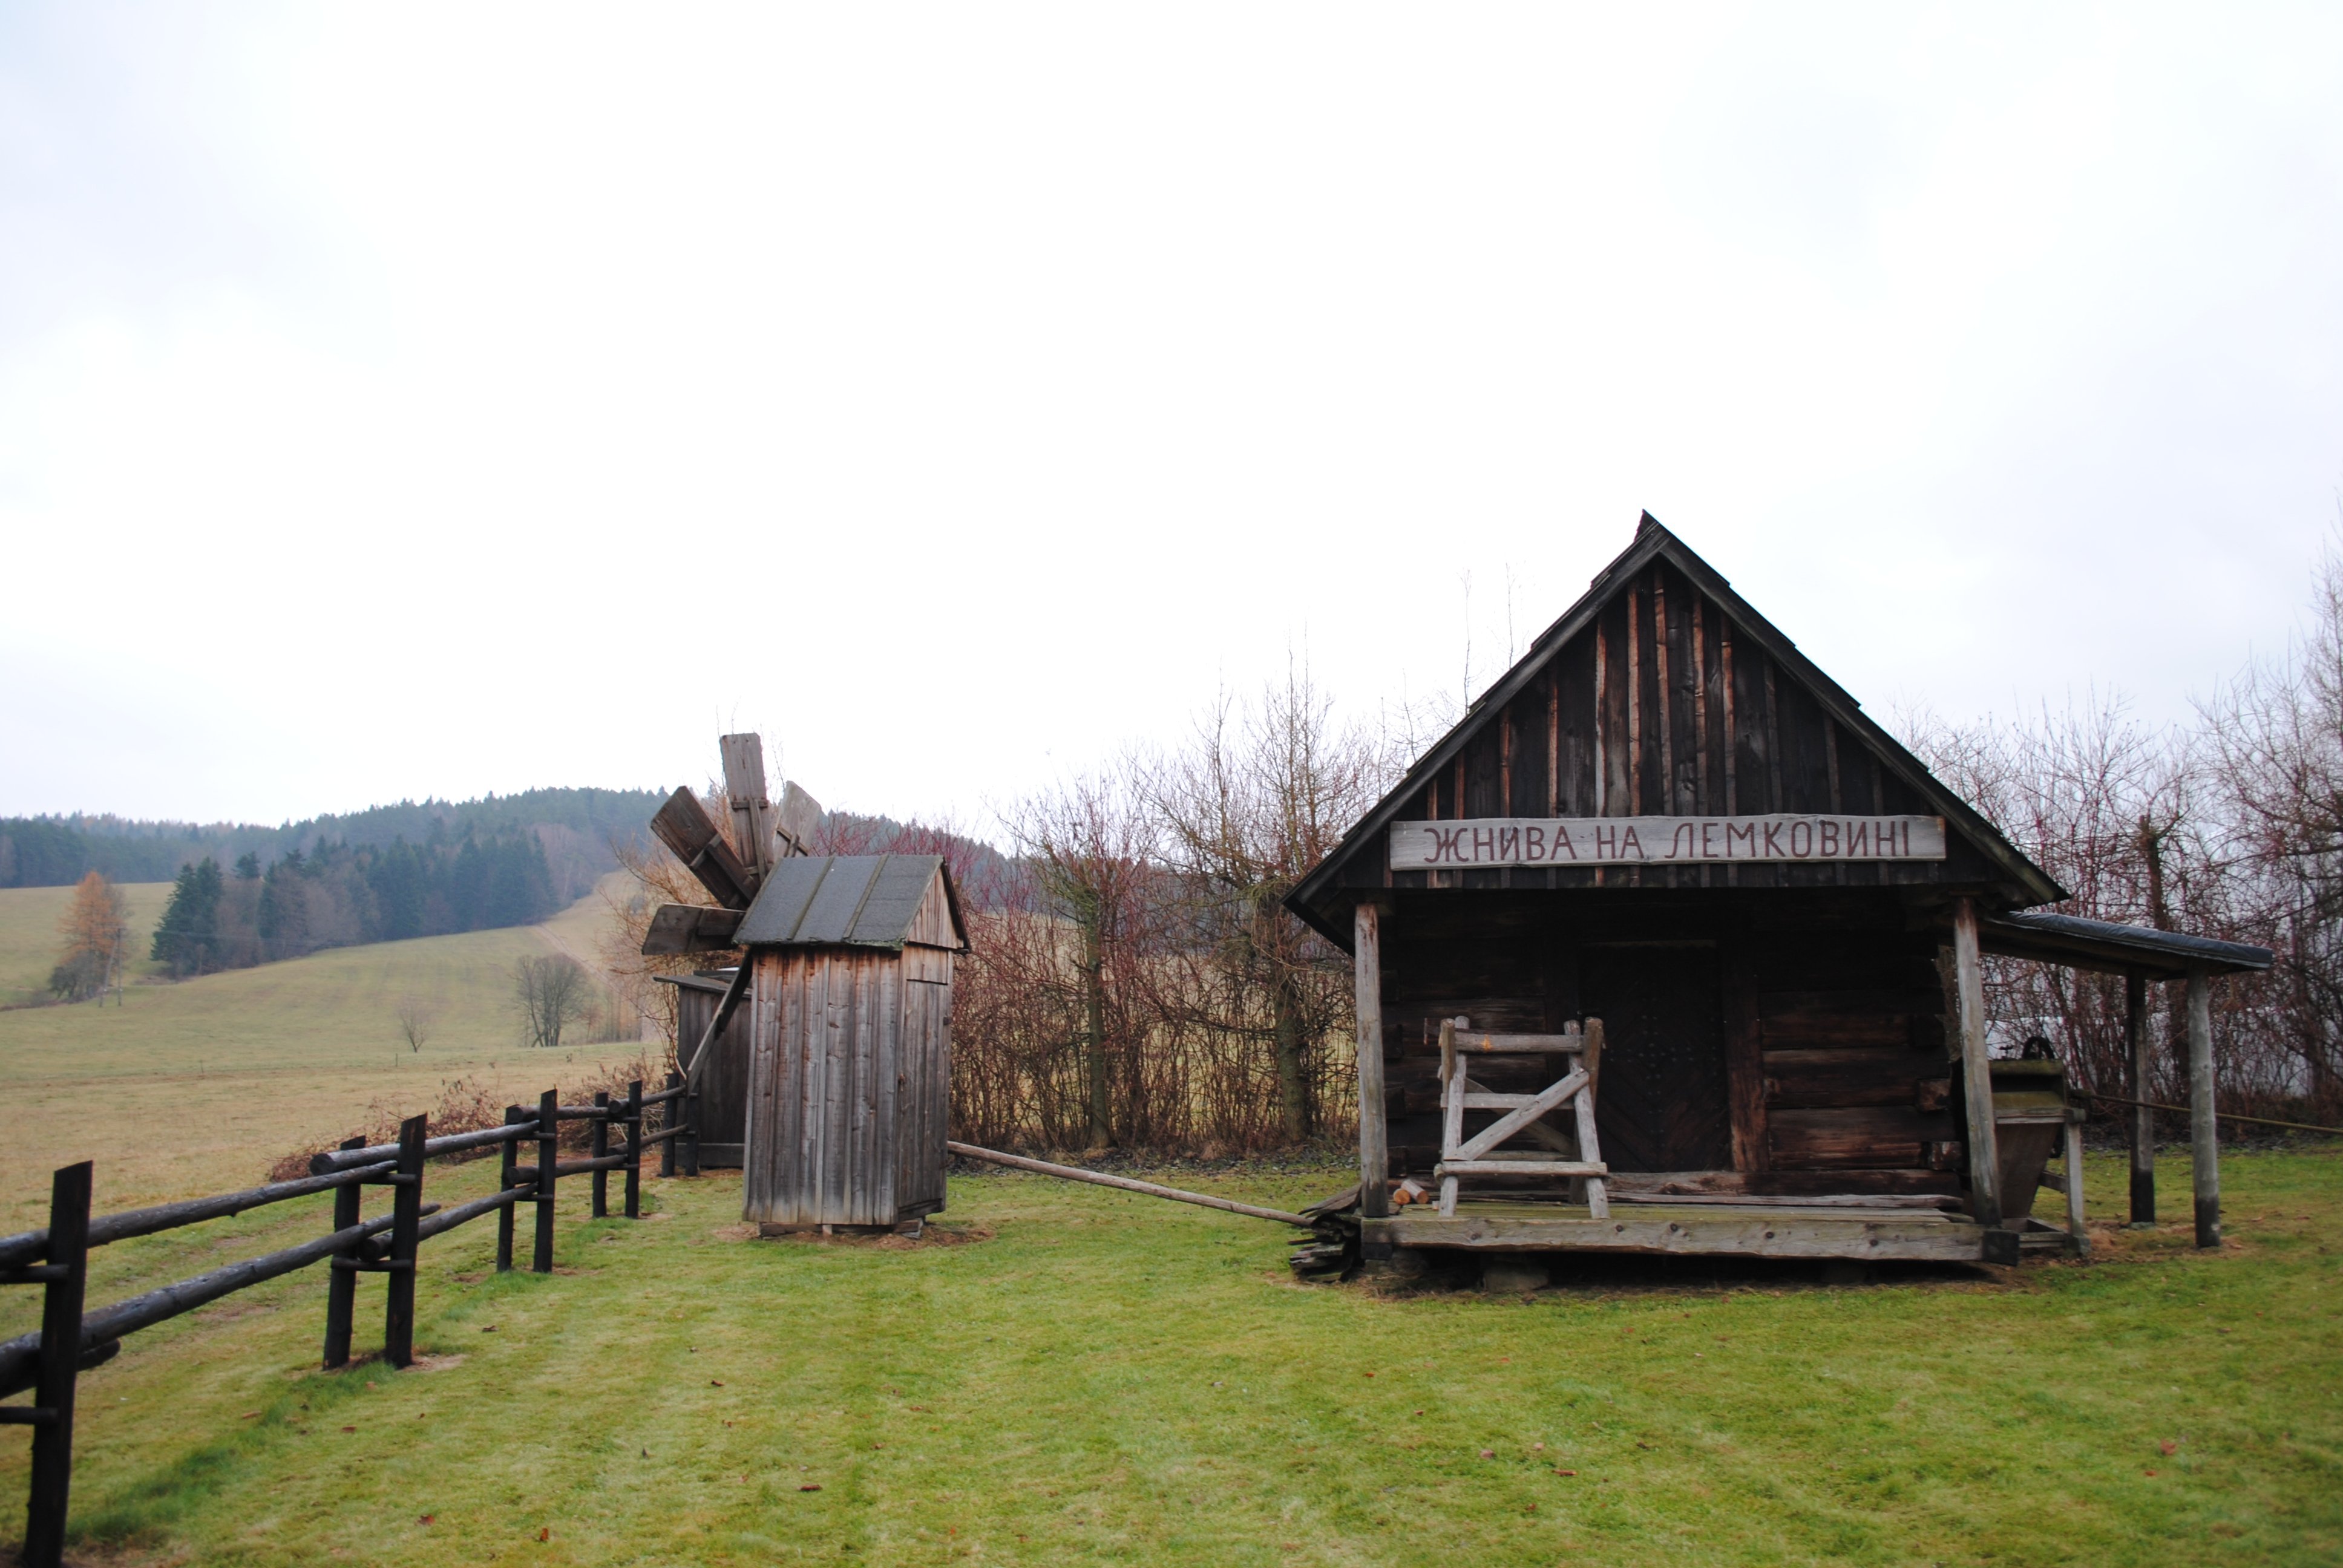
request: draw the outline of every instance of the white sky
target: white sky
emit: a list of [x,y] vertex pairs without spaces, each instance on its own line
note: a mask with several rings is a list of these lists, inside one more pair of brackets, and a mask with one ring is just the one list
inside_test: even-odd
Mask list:
[[1958,718],[2117,687],[2160,719],[2293,628],[2343,477],[2343,8],[1299,6],[112,7],[0,8],[0,809],[271,819],[427,794],[704,779],[719,728],[762,728],[826,804],[991,824],[990,804],[1131,741],[1174,739],[1221,683],[1249,689],[1299,650],[1355,709],[1460,683],[1468,623],[1478,687],[1503,663],[1507,572],[1517,641],[1563,610],[1650,508],[1875,711],[1917,700]]

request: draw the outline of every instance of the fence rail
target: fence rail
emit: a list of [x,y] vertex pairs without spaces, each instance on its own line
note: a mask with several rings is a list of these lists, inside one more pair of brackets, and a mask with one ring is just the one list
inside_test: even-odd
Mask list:
[[[118,1353],[123,1338],[232,1293],[323,1261],[329,1263],[322,1362],[329,1370],[351,1361],[358,1274],[386,1276],[383,1358],[397,1368],[412,1364],[417,1259],[421,1243],[488,1214],[498,1214],[497,1270],[513,1268],[515,1211],[524,1201],[536,1204],[532,1271],[552,1272],[558,1181],[567,1176],[592,1176],[591,1215],[608,1217],[608,1176],[622,1171],[624,1216],[639,1219],[642,1153],[659,1144],[661,1176],[674,1175],[679,1144],[687,1176],[698,1175],[697,1094],[672,1072],[663,1089],[647,1096],[635,1081],[622,1101],[598,1092],[593,1105],[564,1106],[548,1091],[532,1114],[510,1106],[500,1127],[431,1138],[423,1115],[404,1121],[397,1143],[369,1146],[356,1139],[312,1159],[309,1177],[92,1218],[93,1165],[86,1161],[54,1172],[48,1226],[0,1239],[0,1284],[40,1285],[45,1291],[41,1331],[0,1342],[0,1399],[32,1390],[30,1404],[0,1404],[0,1423],[32,1427],[33,1462],[22,1568],[59,1568],[66,1531],[76,1378]],[[334,1197],[333,1230],[322,1236],[85,1312],[89,1252],[112,1241],[165,1231],[328,1191]],[[495,1146],[502,1152],[497,1191],[450,1208],[423,1200],[425,1166],[434,1157]],[[588,1121],[590,1156],[564,1160],[558,1153],[559,1122]],[[362,1187],[389,1187],[391,1213],[361,1219]],[[645,1114],[656,1109],[666,1126],[646,1136]],[[535,1143],[535,1163],[518,1162],[523,1141]]]

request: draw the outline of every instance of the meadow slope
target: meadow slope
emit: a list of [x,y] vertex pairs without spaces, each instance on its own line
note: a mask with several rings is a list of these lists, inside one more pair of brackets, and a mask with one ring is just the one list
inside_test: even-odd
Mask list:
[[[513,963],[523,955],[569,950],[590,955],[605,910],[593,894],[543,927],[509,929],[333,950],[287,961],[173,982],[146,974],[107,1002],[0,1010],[0,1069],[8,1082],[5,1117],[0,1117],[0,1231],[36,1223],[55,1166],[94,1158],[100,1211],[251,1185],[287,1150],[347,1131],[377,1101],[411,1111],[428,1110],[453,1079],[480,1084],[500,1098],[526,1098],[645,1050],[639,1043],[581,1045],[549,1059],[521,1045],[511,998]],[[55,916],[71,890],[0,890],[0,974],[54,961]],[[394,1012],[403,995],[427,997],[437,1012],[437,1031],[418,1053],[400,1040]]]

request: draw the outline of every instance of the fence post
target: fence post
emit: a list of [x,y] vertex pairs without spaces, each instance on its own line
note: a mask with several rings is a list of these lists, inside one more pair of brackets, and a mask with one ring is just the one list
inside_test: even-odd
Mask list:
[[[682,1103],[679,1096],[663,1101],[660,1111],[662,1133],[669,1133],[681,1125]],[[671,1137],[664,1137],[660,1148],[659,1177],[671,1178],[675,1173],[677,1157],[676,1140]],[[664,1089],[670,1092],[681,1087],[682,1080],[679,1074],[670,1071],[666,1077]]]
[[[609,1094],[605,1091],[597,1090],[592,1101],[598,1113],[589,1125],[589,1157],[598,1161],[607,1157],[608,1151],[608,1121]],[[607,1171],[597,1168],[591,1174],[591,1217],[597,1219],[608,1218]]]
[[551,1273],[553,1266],[555,1206],[558,1158],[557,1145],[558,1099],[557,1091],[548,1090],[541,1095],[538,1109],[537,1189],[533,1272]]
[[[347,1364],[350,1357],[357,1269],[364,1251],[362,1242],[335,1254],[328,1262],[328,1298],[322,1365],[328,1370]],[[333,1228],[338,1232],[360,1222],[362,1186],[355,1183],[335,1189]],[[352,1138],[339,1145],[345,1151],[366,1147],[364,1138]]]
[[386,1268],[387,1272],[385,1327],[385,1358],[393,1368],[403,1369],[412,1364],[416,1276],[427,1118],[419,1114],[402,1122],[394,1185],[394,1221]]
[[[508,1201],[501,1205],[498,1211],[496,1268],[499,1272],[511,1271],[513,1261],[516,1201]],[[517,1138],[508,1138],[501,1146],[498,1191],[509,1192],[516,1184],[518,1157]],[[526,1119],[518,1105],[508,1105],[503,1121],[508,1128]]]
[[689,1088],[682,1102],[684,1133],[680,1141],[686,1144],[683,1155],[685,1177],[697,1178],[699,1174],[701,1096],[698,1088]]
[[45,1262],[63,1271],[45,1283],[35,1408],[43,1413],[35,1424],[25,1538],[21,1562],[28,1568],[56,1568],[61,1562],[69,1497],[75,1382],[82,1355],[81,1332],[85,1281],[92,1164],[85,1162],[54,1171]]
[[642,1130],[642,1085],[640,1080],[629,1082],[624,1119],[627,1131],[627,1162],[625,1168],[624,1204],[626,1218],[639,1219],[639,1195]]

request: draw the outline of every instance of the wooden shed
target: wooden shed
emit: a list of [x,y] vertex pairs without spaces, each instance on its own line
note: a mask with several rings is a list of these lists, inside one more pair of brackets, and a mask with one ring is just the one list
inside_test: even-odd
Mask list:
[[818,1228],[902,1226],[943,1209],[953,965],[968,944],[955,890],[940,856],[880,855],[784,858],[766,874],[733,939],[746,950],[748,1028],[743,1218],[771,1233]]
[[[1369,1259],[1415,1247],[2015,1261],[2021,1244],[2080,1245],[2079,1193],[2061,1231],[2029,1215],[2049,1155],[2073,1146],[2077,1116],[2056,1063],[1997,1061],[1988,1049],[1979,962],[1986,950],[2186,980],[2198,997],[2208,975],[2268,964],[2265,950],[2019,911],[2066,895],[1676,538],[1646,514],[1631,545],[1294,890],[1288,907],[1354,956],[1358,1000],[1362,1242]],[[1393,1205],[1391,1182],[1411,1177],[1434,1201]]]
[[659,977],[659,982],[676,988],[676,1050],[678,1070],[691,1076],[698,1096],[696,1153],[699,1166],[736,1170],[743,1165],[746,1143],[747,1091],[749,1043],[747,1013],[736,1008],[705,1047],[710,1058],[706,1070],[693,1074],[694,1062],[737,970],[705,970],[689,975]]

